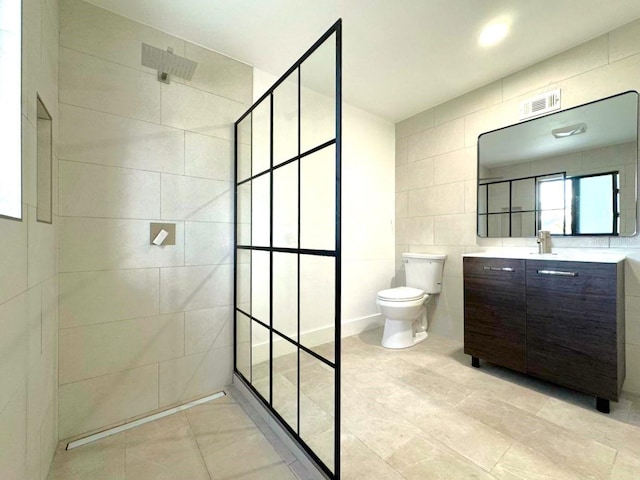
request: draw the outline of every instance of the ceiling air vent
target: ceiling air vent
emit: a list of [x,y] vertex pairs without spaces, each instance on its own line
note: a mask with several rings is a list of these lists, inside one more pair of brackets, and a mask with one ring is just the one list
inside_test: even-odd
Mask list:
[[552,91],[535,96],[520,103],[520,120],[522,120],[537,116],[560,109],[561,101],[560,103],[561,95],[560,88]]

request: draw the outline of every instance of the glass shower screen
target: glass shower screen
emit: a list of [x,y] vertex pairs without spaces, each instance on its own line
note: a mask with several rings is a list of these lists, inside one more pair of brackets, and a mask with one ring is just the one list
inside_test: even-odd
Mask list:
[[338,21],[235,123],[235,372],[331,478],[340,478],[340,260],[341,84],[341,21]]

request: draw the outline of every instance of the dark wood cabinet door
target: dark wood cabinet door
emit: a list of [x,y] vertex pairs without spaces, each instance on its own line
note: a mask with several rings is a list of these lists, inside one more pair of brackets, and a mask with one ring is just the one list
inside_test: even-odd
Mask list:
[[464,279],[464,351],[468,354],[522,372],[526,371],[526,343],[525,339],[526,321],[525,261],[517,259],[502,259],[467,257],[463,258]]
[[526,332],[527,354],[527,373],[600,397],[614,400],[618,399],[617,362],[617,311],[616,307],[618,266],[615,264],[528,260],[526,273],[527,289],[527,323]]

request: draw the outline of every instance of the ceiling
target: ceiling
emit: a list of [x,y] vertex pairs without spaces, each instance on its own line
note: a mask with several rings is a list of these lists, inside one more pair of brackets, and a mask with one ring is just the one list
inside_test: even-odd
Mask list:
[[[93,4],[220,52],[279,77],[323,33],[339,18],[343,18],[343,88],[345,101],[393,122],[398,121],[505,76],[640,17],[640,1],[634,0],[475,0],[88,0]],[[489,48],[478,46],[477,40],[483,25],[501,17],[511,24],[509,36],[501,43]]]

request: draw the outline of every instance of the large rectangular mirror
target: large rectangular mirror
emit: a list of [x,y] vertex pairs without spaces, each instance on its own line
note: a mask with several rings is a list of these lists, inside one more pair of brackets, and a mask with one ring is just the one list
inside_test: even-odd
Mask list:
[[630,236],[636,233],[636,198],[638,139],[638,92],[631,91],[482,134],[478,138],[477,234],[481,237],[532,237],[539,230],[548,230],[553,235],[571,236],[590,235]]

